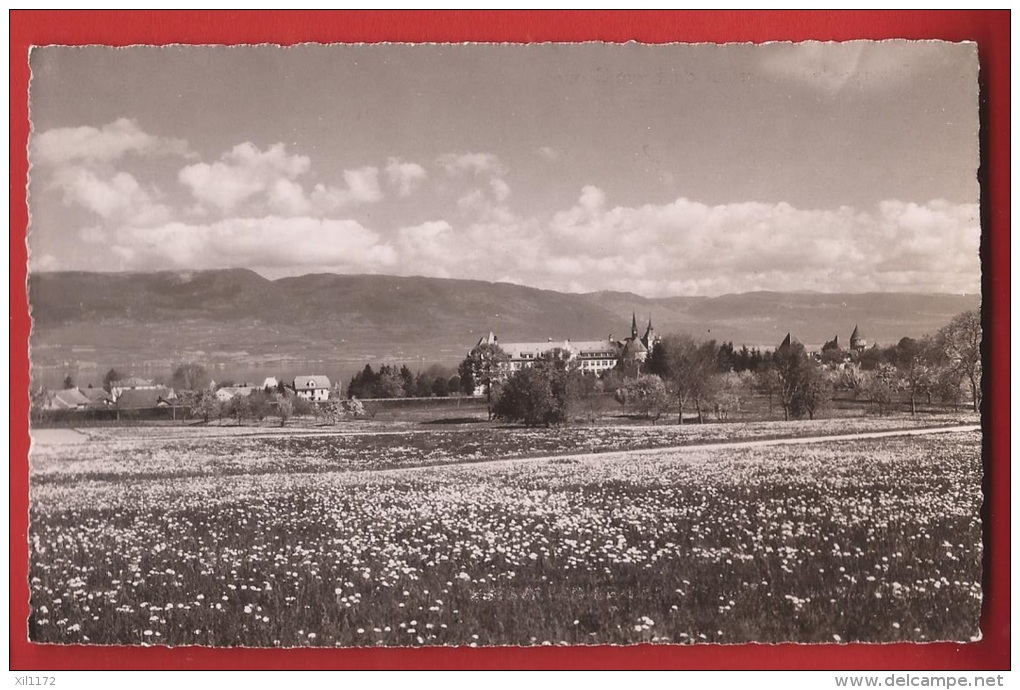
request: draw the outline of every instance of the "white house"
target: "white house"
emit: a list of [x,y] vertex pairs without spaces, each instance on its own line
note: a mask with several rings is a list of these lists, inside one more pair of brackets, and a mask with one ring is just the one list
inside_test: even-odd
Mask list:
[[216,398],[222,402],[226,402],[239,395],[247,397],[255,390],[252,386],[226,386],[221,388],[216,391]]
[[307,375],[294,378],[294,389],[297,395],[311,402],[323,402],[328,400],[331,386],[331,383],[328,377],[323,375]]

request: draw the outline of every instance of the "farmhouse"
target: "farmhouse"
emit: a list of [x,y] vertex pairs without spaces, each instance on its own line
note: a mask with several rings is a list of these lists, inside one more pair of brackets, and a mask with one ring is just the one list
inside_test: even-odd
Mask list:
[[254,388],[250,386],[241,385],[243,386],[225,386],[218,389],[215,394],[218,401],[227,402],[237,396],[247,397],[253,392]]
[[48,395],[41,408],[48,410],[86,409],[90,405],[90,400],[77,388],[71,388],[62,390],[54,391]]
[[114,400],[112,394],[101,388],[87,388],[78,390],[89,400],[89,407],[94,409],[99,408],[106,408],[113,404]]
[[323,375],[307,375],[294,378],[294,389],[297,395],[311,402],[324,402],[328,400],[331,383],[328,377]]
[[124,390],[117,398],[116,404],[117,410],[141,410],[171,407],[176,396],[172,388],[161,387]]
[[150,380],[134,377],[112,381],[110,385],[110,391],[115,401],[126,391],[131,390],[154,390],[160,388],[159,385]]

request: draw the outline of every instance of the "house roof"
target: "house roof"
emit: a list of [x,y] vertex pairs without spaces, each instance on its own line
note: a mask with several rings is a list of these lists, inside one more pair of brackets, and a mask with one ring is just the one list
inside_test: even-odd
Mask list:
[[217,392],[222,392],[229,393],[232,398],[234,395],[248,396],[256,389],[251,386],[226,386],[219,389]]
[[800,341],[790,333],[788,333],[780,345],[777,349],[777,352],[785,350],[789,348],[794,345],[801,345]]
[[165,402],[173,397],[173,393],[171,389],[164,387],[156,387],[154,388],[125,390],[117,399],[116,403],[118,408],[125,409],[144,409],[157,407],[160,402]]
[[91,401],[86,396],[82,394],[80,390],[75,388],[61,390],[55,391],[53,395],[53,401],[56,406],[60,407],[73,408],[86,405]]
[[597,353],[608,352],[615,356],[619,353],[620,347],[616,342],[607,339],[605,340],[570,341],[571,348],[578,354],[587,353]]
[[90,401],[93,402],[112,401],[112,395],[107,391],[101,388],[86,388],[78,390]]
[[494,345],[498,344],[498,340],[494,332],[490,331],[487,335],[480,338],[476,346],[476,347],[480,346],[484,344]]
[[531,342],[509,343],[503,345],[502,349],[509,355],[511,359],[516,359],[520,358],[524,355],[531,355],[531,358],[536,358],[545,353],[558,348],[567,350],[571,349],[569,341],[554,342],[552,341],[546,341],[542,342]]
[[111,387],[126,388],[151,387],[155,387],[154,381],[135,377],[129,377],[127,378],[111,382]]
[[296,391],[303,391],[324,389],[328,389],[332,386],[328,377],[323,375],[304,375],[295,377],[294,382],[294,387]]

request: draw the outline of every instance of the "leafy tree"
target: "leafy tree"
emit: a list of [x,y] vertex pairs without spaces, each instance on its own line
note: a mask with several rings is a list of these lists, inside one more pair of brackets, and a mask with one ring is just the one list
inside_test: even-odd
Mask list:
[[248,396],[249,410],[251,415],[258,421],[263,421],[273,411],[272,400],[270,395],[260,390],[255,390]]
[[112,367],[103,377],[103,387],[107,392],[111,392],[113,383],[120,380],[124,379],[126,376]]
[[558,420],[559,414],[557,402],[553,394],[551,375],[546,367],[532,366],[516,371],[502,386],[492,413],[496,418],[512,421],[519,421],[530,427],[542,424],[547,426]]
[[174,370],[171,379],[171,386],[177,390],[197,390],[206,387],[210,383],[211,379],[206,370],[202,365],[192,362],[188,362],[177,365]]
[[62,385],[63,389],[67,390],[75,388],[75,383],[74,379],[71,374],[67,374],[63,380]]
[[755,385],[755,375],[746,370],[738,372],[734,370],[723,374],[719,377],[713,401],[717,418],[724,421],[732,413],[740,410],[748,396],[753,392]]
[[974,411],[979,412],[982,394],[981,381],[983,372],[981,355],[982,331],[980,313],[974,309],[955,316],[948,325],[939,330],[935,340],[948,358],[949,364],[969,385]]
[[842,364],[846,359],[845,354],[840,348],[833,346],[827,348],[823,348],[820,354],[821,363],[830,367]]
[[619,392],[621,397],[641,415],[654,421],[659,419],[669,403],[669,393],[661,378],[653,374],[640,375],[635,379],[630,379],[625,382]]
[[916,414],[916,400],[919,395],[926,394],[929,398],[936,378],[934,374],[940,354],[933,340],[927,336],[918,340],[907,337],[902,338],[895,348],[893,362],[898,371],[904,387],[909,391],[911,414]]
[[415,390],[415,377],[406,364],[401,366],[399,372],[399,376],[401,384],[401,395],[395,397],[413,397]]
[[375,389],[378,376],[372,368],[370,364],[366,364],[362,371],[354,375],[348,385],[347,394],[349,398],[357,397],[362,398],[376,398]]
[[698,413],[699,421],[703,421],[702,405],[710,398],[714,383],[713,378],[717,371],[716,345],[714,341],[699,343],[689,336],[683,335],[668,335],[662,339],[654,349],[646,367],[650,373],[655,374],[667,382],[678,404],[678,425],[683,423],[684,404],[693,403]]
[[192,407],[192,414],[201,418],[207,423],[212,419],[217,419],[222,416],[222,407],[214,392],[208,390],[204,390],[197,393],[197,397]]
[[456,395],[461,389],[461,380],[459,375],[453,373],[447,380],[447,395]]
[[291,398],[283,396],[277,396],[276,403],[276,413],[280,420],[280,425],[281,427],[285,426],[288,419],[294,415],[294,404]]
[[775,366],[771,359],[769,361],[760,365],[758,369],[754,372],[754,380],[756,388],[759,392],[766,395],[768,399],[768,407],[770,416],[773,411],[773,401],[779,390],[780,386],[780,380]]
[[796,392],[791,401],[790,411],[794,417],[801,418],[806,414],[809,419],[813,419],[815,414],[827,405],[831,397],[831,385],[820,364],[808,357],[800,362],[799,380]]
[[461,363],[458,371],[463,389],[467,393],[473,395],[477,387],[483,387],[486,396],[489,418],[493,416],[493,385],[504,377],[506,367],[509,357],[505,351],[496,344],[482,343],[473,349]]
[[808,356],[802,344],[794,342],[775,351],[772,358],[775,392],[784,410],[784,419],[789,420],[791,416],[800,417],[806,414],[811,418],[827,399],[828,383],[821,371],[820,365]]
[[239,426],[243,420],[252,416],[252,411],[249,396],[241,395],[235,395],[227,402],[227,411],[236,421]]
[[571,373],[568,382],[568,403],[569,413],[573,416],[581,417],[593,425],[602,415],[602,403],[604,388],[603,382],[597,376],[576,371]]
[[293,408],[293,416],[303,416],[313,414],[316,408],[316,406],[303,397],[297,395],[293,395],[286,398],[291,401]]
[[873,405],[878,409],[879,414],[885,414],[888,410],[894,399],[898,375],[895,367],[891,363],[883,362],[872,371],[868,372],[864,390],[869,396]]
[[431,394],[437,397],[446,397],[449,392],[449,384],[448,379],[441,377],[436,377],[433,381],[431,388]]
[[375,397],[380,398],[396,398],[404,396],[404,382],[398,370],[387,365],[383,365],[380,370],[378,377],[375,383],[374,389]]
[[837,386],[842,389],[849,391],[853,394],[854,400],[865,389],[867,382],[867,378],[865,374],[861,369],[859,363],[854,362],[848,364],[840,370],[836,382]]

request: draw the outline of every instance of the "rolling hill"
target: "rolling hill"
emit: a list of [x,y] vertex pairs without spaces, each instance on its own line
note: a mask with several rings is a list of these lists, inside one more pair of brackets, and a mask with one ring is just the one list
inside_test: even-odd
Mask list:
[[357,363],[384,360],[454,363],[483,335],[493,329],[502,341],[623,337],[629,333],[631,314],[636,312],[641,330],[650,316],[658,333],[686,332],[699,337],[771,348],[790,330],[808,346],[817,346],[837,333],[845,341],[856,323],[872,342],[890,344],[905,336],[917,336],[936,330],[958,312],[979,307],[980,296],[897,294],[750,293],[707,297],[650,298],[619,292],[568,294],[503,283],[412,277],[320,274],[269,280],[250,270],[141,273],[42,272],[29,277],[29,302],[34,323],[31,342],[34,365],[67,368],[83,362],[101,367],[145,362],[155,365],[188,359],[207,362],[322,361]]

